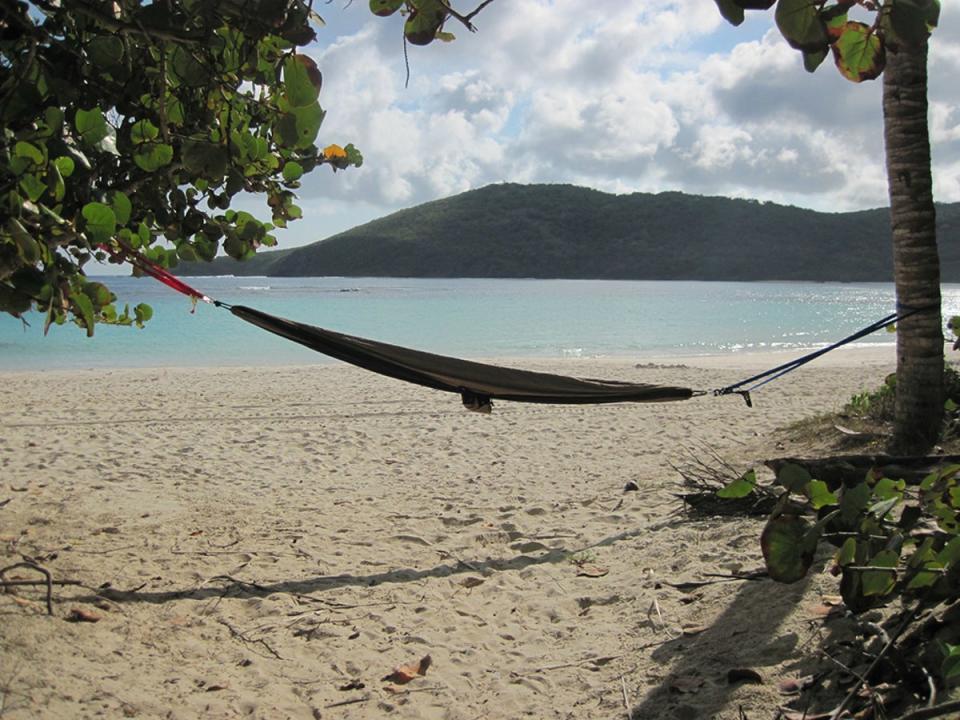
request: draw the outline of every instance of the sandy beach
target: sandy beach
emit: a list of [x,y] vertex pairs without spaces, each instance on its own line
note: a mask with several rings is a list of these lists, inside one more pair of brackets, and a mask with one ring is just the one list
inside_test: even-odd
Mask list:
[[[499,402],[490,416],[465,412],[456,396],[407,385],[341,365],[280,368],[109,370],[4,374],[0,424],[0,568],[31,558],[60,579],[82,583],[54,587],[53,618],[47,615],[43,587],[24,587],[0,596],[0,715],[4,718],[443,718],[676,718],[771,718],[785,701],[776,683],[808,672],[825,622],[812,610],[837,584],[827,573],[788,587],[766,580],[695,583],[760,567],[759,520],[687,518],[677,494],[684,490],[674,465],[711,451],[744,471],[766,457],[791,454],[793,447],[773,447],[774,428],[839,406],[856,392],[875,387],[894,366],[893,347],[838,351],[756,392],[751,410],[737,397],[704,397],[677,403],[550,407]],[[712,389],[793,356],[758,354],[713,358],[516,361],[531,369]],[[429,667],[411,680],[391,672],[427,656]],[[728,677],[742,668],[755,671],[760,683]],[[40,579],[32,570],[9,570],[7,578]]]

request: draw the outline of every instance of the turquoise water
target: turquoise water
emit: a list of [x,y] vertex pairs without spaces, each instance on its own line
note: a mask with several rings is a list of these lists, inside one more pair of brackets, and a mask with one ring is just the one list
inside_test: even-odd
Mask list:
[[[893,287],[889,284],[837,284],[546,280],[348,278],[227,278],[193,278],[189,282],[214,298],[331,329],[446,354],[468,357],[529,357],[695,355],[776,349],[799,350],[828,344],[893,311]],[[41,316],[29,317],[29,327],[6,315],[0,317],[0,370],[99,367],[298,364],[326,362],[326,358],[247,324],[222,309],[200,304],[192,314],[189,300],[151,279],[104,278],[124,303],[148,302],[156,313],[145,329],[99,327],[93,340],[73,326],[55,327],[43,338]],[[944,313],[960,315],[960,285],[944,286]],[[859,342],[892,344],[893,336],[882,331]]]

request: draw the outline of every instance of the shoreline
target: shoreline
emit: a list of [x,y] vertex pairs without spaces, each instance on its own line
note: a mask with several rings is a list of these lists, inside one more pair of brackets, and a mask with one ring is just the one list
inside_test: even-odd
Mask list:
[[[585,364],[651,366],[656,365],[685,366],[720,369],[754,369],[777,365],[799,358],[822,347],[792,349],[760,349],[740,350],[723,353],[691,354],[633,353],[598,355],[476,357],[464,358],[482,363],[535,369],[544,366],[556,366],[559,372],[567,365]],[[318,361],[314,363],[255,364],[99,365],[83,365],[75,367],[7,368],[0,366],[0,376],[61,373],[90,373],[128,371],[132,372],[230,370],[287,370],[347,366],[342,361],[317,353]],[[895,362],[895,343],[885,344],[856,344],[835,349],[812,362],[819,366],[851,367],[859,364],[872,365]],[[944,346],[949,361],[953,346],[949,343]]]

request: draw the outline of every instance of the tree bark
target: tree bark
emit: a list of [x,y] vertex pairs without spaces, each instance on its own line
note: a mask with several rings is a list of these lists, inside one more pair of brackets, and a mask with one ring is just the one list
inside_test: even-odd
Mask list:
[[944,340],[942,331],[939,256],[937,248],[930,162],[927,93],[927,45],[919,47],[902,47],[896,52],[888,52],[884,75],[883,98],[884,130],[893,240],[894,272],[898,307],[901,312],[919,308],[924,310],[899,322],[897,330],[897,373],[895,414],[892,448],[901,453],[923,453],[937,441],[943,417]]

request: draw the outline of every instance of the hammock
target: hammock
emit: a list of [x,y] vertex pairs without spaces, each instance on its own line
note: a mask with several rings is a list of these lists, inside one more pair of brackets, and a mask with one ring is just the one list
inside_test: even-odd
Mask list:
[[[370,371],[400,380],[460,395],[466,409],[490,413],[493,398],[522,402],[560,404],[599,404],[625,402],[654,402],[677,401],[709,394],[705,391],[679,387],[565,376],[504,367],[439,355],[340,333],[270,315],[244,306],[235,306],[210,298],[128,247],[121,246],[120,251],[101,244],[102,248],[118,259],[130,262],[139,271],[194,299],[228,309],[236,316],[263,329],[319,352]],[[713,395],[739,394],[748,406],[752,406],[750,392],[817,358],[830,351],[880,330],[916,313],[940,309],[938,304],[919,308],[898,307],[898,311],[883,318],[837,342],[738,382],[712,391]]]
[[564,376],[498,366],[444,356],[339,333],[277,317],[247,307],[234,305],[228,307],[234,315],[265,330],[337,359],[385,376],[439,390],[460,394],[465,408],[489,413],[494,398],[522,402],[560,404],[595,404],[625,402],[657,402],[686,400],[698,393],[687,388]]

